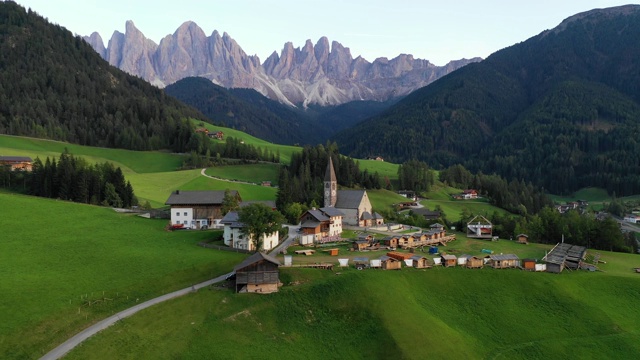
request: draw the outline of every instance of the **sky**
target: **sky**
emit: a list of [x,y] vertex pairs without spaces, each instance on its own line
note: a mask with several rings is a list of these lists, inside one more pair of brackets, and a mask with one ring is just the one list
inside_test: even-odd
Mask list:
[[15,0],[19,4],[36,12],[50,21],[65,27],[73,33],[84,36],[96,31],[102,36],[106,46],[114,30],[124,32],[126,20],[131,20],[146,37],[157,43],[165,36],[173,33],[185,21],[194,21],[209,36],[215,29],[221,34],[226,31],[248,55],[259,55],[261,63],[275,50],[279,55],[286,42],[292,42],[295,47],[302,47],[308,38],[315,44],[323,35],[349,48],[353,57],[361,56],[371,62],[379,57],[393,58],[401,54],[411,54],[416,58],[424,59],[441,66],[452,60],[477,57],[485,58],[493,52],[520,42],[558,25],[566,18],[591,9],[618,6],[627,3],[607,0],[548,0],[526,1],[502,0],[458,0],[454,1],[408,0],[328,0],[319,1],[299,0],[173,0]]

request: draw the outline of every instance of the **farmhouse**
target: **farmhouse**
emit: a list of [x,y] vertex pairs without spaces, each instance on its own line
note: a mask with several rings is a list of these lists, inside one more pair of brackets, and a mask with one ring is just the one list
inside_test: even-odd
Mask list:
[[320,241],[331,237],[335,238],[339,238],[342,232],[342,225],[343,213],[338,209],[330,207],[326,207],[324,208],[307,210],[300,218],[301,228],[303,236],[312,234],[314,241]]
[[[177,190],[170,195],[165,204],[171,206],[171,225],[181,225],[186,228],[197,229],[214,227],[217,220],[222,218],[221,210],[224,198],[225,191],[191,191]],[[235,190],[231,190],[229,193],[239,201],[241,200],[239,193]]]
[[223,140],[224,136],[224,134],[222,131],[219,131],[210,133],[207,134],[209,138],[214,138],[218,140]]
[[477,199],[478,195],[477,190],[473,189],[467,189],[462,192],[462,193],[454,195],[452,196],[456,199],[462,200]]
[[635,224],[639,222],[640,222],[640,216],[633,214],[626,214],[623,221]]
[[441,212],[439,211],[432,211],[428,209],[424,208],[417,208],[419,209],[415,209],[411,210],[414,214],[422,216],[428,221],[432,220],[436,220],[440,218],[441,216]]
[[257,252],[246,259],[234,268],[236,274],[235,287],[237,293],[264,293],[262,294],[277,292],[281,284],[279,280],[279,268],[280,264],[278,260],[261,252]]
[[225,217],[221,220],[221,224],[223,224],[224,228],[223,236],[224,244],[230,247],[240,249],[251,251],[265,250],[270,250],[279,244],[279,232],[277,231],[271,234],[262,234],[262,249],[257,249],[252,238],[243,232],[244,225],[239,220],[238,212],[232,211],[225,215]]
[[331,157],[326,170],[324,184],[324,208],[334,207],[343,213],[343,223],[347,225],[365,227],[384,224],[384,218],[379,213],[374,213],[366,190],[337,190],[337,180]]
[[16,156],[0,156],[0,165],[8,167],[12,171],[32,171],[32,160],[30,157]]
[[500,254],[496,255],[490,255],[486,256],[487,262],[491,267],[498,269],[510,268],[514,268],[520,266],[520,261],[518,257],[514,254]]
[[399,190],[397,193],[402,196],[415,202],[418,198],[415,191],[411,190]]

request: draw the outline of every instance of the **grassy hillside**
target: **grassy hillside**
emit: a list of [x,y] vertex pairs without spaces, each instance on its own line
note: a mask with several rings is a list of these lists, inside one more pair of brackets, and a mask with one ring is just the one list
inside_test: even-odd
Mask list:
[[38,357],[91,323],[142,301],[217,276],[230,270],[245,256],[234,253],[220,252],[196,246],[197,242],[210,239],[215,233],[211,231],[168,232],[164,230],[166,220],[152,220],[114,213],[111,209],[4,193],[0,193],[0,201],[3,209],[0,224],[2,239],[0,243],[0,273],[4,274],[0,283],[0,315],[0,357],[7,359]]
[[476,270],[439,268],[426,270],[376,271],[340,270],[339,276],[328,270],[283,269],[281,278],[286,285],[279,293],[266,296],[233,294],[230,290],[205,290],[144,311],[115,325],[91,339],[70,354],[69,359],[90,359],[158,357],[195,358],[273,358],[296,359],[302,356],[309,359],[418,358],[518,359],[551,358],[609,358],[613,353],[619,358],[633,358],[640,350],[640,333],[637,329],[640,313],[633,305],[640,294],[640,280],[603,273],[572,272],[558,275],[510,270]]
[[425,194],[426,200],[421,201],[421,204],[433,211],[439,205],[446,215],[448,220],[454,222],[460,220],[462,212],[465,208],[473,214],[478,215],[489,216],[495,212],[502,214],[509,214],[506,210],[502,209],[491,204],[485,199],[463,200],[455,200],[450,196],[453,194],[459,194],[463,190],[450,187],[443,187],[437,186],[431,191]]
[[272,185],[277,185],[278,179],[278,174],[280,166],[277,164],[249,164],[247,165],[242,165],[220,166],[213,167],[206,170],[206,174],[211,176],[254,183],[259,183],[262,181],[271,181]]

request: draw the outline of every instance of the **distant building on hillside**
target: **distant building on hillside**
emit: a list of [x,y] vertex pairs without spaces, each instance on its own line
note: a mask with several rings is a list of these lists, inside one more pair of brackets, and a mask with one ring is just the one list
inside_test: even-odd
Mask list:
[[0,165],[8,167],[12,171],[32,171],[32,161],[33,161],[30,157],[16,156],[0,156]]

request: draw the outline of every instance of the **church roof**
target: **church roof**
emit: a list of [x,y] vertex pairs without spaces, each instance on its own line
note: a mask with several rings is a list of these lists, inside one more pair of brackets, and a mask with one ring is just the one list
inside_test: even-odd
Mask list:
[[325,181],[337,182],[337,178],[336,177],[334,168],[331,156],[329,156],[329,160],[325,174],[324,182]]
[[365,190],[339,190],[337,193],[337,199],[335,207],[339,209],[357,209],[365,196],[366,192]]
[[369,220],[373,219],[372,215],[369,212],[365,211],[362,214],[361,219],[364,220]]

